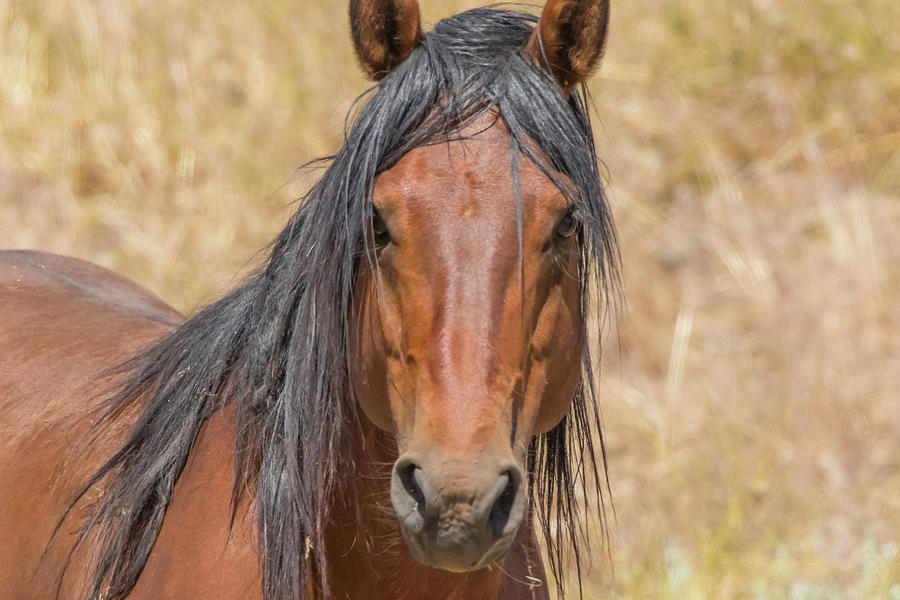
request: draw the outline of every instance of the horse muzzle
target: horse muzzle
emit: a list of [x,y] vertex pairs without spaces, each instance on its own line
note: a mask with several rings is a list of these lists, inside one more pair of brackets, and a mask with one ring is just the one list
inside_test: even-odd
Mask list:
[[[511,545],[524,514],[525,495],[521,468],[509,459],[461,464],[447,461],[426,460],[423,456],[407,453],[398,459],[394,466],[391,485],[391,500],[399,520],[403,535],[414,558],[429,566],[455,572],[477,570],[503,558]],[[484,462],[494,463],[486,468]]]

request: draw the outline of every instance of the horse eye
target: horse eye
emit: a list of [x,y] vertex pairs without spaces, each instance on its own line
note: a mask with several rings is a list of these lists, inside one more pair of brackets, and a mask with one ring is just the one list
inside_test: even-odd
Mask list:
[[557,224],[555,231],[556,236],[565,239],[569,238],[578,230],[579,222],[571,210],[563,216]]
[[380,249],[388,245],[391,240],[389,231],[386,223],[376,208],[373,207],[372,211],[371,226],[376,249]]

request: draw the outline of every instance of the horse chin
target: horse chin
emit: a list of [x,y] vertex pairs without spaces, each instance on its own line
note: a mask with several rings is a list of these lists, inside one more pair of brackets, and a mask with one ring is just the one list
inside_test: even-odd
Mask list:
[[507,540],[499,540],[485,551],[478,549],[477,544],[463,545],[443,546],[436,544],[426,546],[413,534],[409,534],[404,528],[404,536],[412,556],[419,562],[429,567],[455,573],[465,573],[479,570],[503,560],[511,547],[512,536]]

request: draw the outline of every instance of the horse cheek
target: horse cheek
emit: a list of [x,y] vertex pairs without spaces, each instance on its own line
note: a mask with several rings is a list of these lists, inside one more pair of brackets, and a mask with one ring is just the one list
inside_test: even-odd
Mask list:
[[392,432],[394,428],[388,390],[389,377],[385,360],[387,343],[380,325],[381,319],[371,300],[373,296],[367,293],[356,311],[355,332],[351,337],[351,350],[350,371],[352,388],[357,401],[366,417],[376,426],[383,430]]
[[535,421],[534,434],[542,434],[554,428],[568,412],[582,377],[582,319],[577,282],[567,281],[562,284],[562,295],[554,300],[556,317],[550,342],[545,374],[545,385]]

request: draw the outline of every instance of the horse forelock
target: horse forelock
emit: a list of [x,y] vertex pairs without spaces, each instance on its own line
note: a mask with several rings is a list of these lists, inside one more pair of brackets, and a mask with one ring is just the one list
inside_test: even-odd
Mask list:
[[[586,89],[564,98],[554,80],[522,52],[537,18],[515,10],[477,9],[440,21],[403,63],[373,90],[347,132],[343,148],[328,160],[324,174],[301,201],[296,213],[271,245],[267,263],[222,300],[206,308],[123,368],[125,386],[104,405],[111,416],[138,402],[142,411],[124,447],[83,487],[79,498],[98,482],[108,487],[82,530],[79,545],[97,542],[88,598],[124,598],[134,586],[158,534],[174,485],[206,419],[227,404],[234,406],[236,427],[233,511],[245,495],[256,498],[264,599],[285,600],[300,597],[310,583],[328,595],[327,556],[320,535],[336,490],[344,492],[355,454],[353,430],[360,423],[348,376],[350,316],[358,269],[377,269],[373,240],[366,234],[374,180],[415,146],[453,141],[470,124],[490,110],[506,125],[512,140],[510,151],[536,163],[578,210],[583,225],[579,271],[584,311],[601,310],[617,297],[619,262],[614,232],[593,145]],[[581,488],[603,518],[609,489],[593,372],[597,357],[591,343],[592,333],[582,331],[584,380],[567,417],[553,430],[532,441],[528,463],[532,507],[539,521],[558,586],[563,580],[562,564],[570,554],[579,565],[582,520],[577,513],[576,486]],[[599,293],[600,302],[589,301],[592,293]],[[310,557],[317,568],[306,568]],[[313,571],[319,580],[306,580]]]

